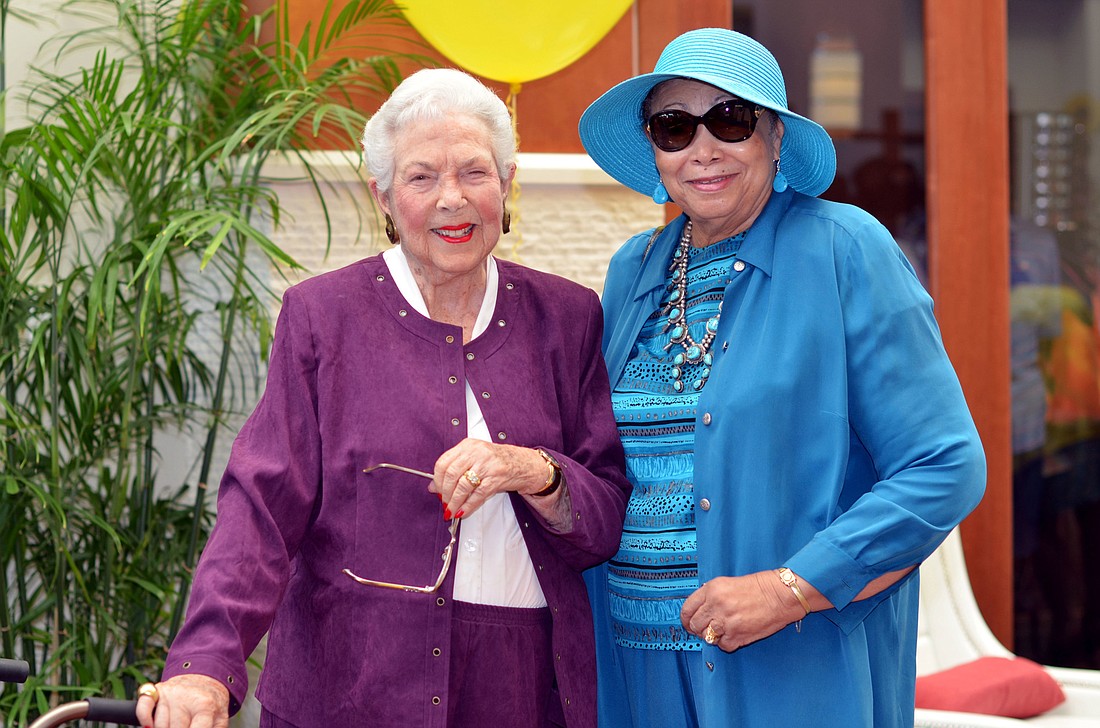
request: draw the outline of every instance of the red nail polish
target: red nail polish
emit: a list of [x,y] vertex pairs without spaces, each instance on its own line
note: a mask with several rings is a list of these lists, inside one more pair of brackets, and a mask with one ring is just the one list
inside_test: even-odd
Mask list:
[[436,493],[436,494],[438,498],[441,503],[443,502],[443,498],[442,493]]
[[461,510],[456,514],[456,518],[461,519],[464,515],[464,511],[462,510]]
[[451,513],[449,509],[450,508],[444,507],[444,511],[443,514],[444,520],[451,520]]

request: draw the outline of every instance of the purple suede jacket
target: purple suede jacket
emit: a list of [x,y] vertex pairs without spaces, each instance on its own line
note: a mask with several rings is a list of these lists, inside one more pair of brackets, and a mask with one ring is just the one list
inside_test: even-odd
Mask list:
[[268,651],[257,694],[266,709],[294,725],[444,726],[447,712],[453,569],[439,592],[431,595],[360,586],[340,572],[344,568],[371,579],[413,584],[433,582],[448,535],[439,504],[422,478],[389,470],[362,475],[365,466],[387,461],[431,472],[437,456],[466,436],[464,381],[469,378],[495,442],[545,448],[561,461],[572,505],[573,529],[557,534],[515,494],[510,497],[553,618],[554,667],[562,706],[569,728],[588,728],[597,724],[593,627],[581,571],[610,557],[618,547],[629,489],[611,406],[607,373],[600,350],[603,317],[596,293],[564,279],[499,260],[500,287],[492,325],[483,335],[463,346],[461,328],[425,319],[404,301],[379,255],[295,285],[285,293],[273,346],[265,393],[236,440],[218,495],[218,519],[198,566],[185,624],[169,653],[163,678],[198,672],[227,684],[234,712],[247,691],[246,659],[269,627]]

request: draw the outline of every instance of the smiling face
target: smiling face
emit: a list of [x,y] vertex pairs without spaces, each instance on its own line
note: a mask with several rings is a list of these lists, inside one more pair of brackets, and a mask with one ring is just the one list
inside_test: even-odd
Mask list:
[[[690,145],[678,152],[665,152],[653,146],[658,171],[672,201],[680,206],[693,221],[693,244],[701,247],[745,230],[761,212],[771,193],[775,169],[774,160],[779,157],[782,125],[769,111],[764,113],[751,137],[741,142],[722,142],[700,124]],[[700,117],[717,104],[736,97],[710,85],[687,79],[674,79],[659,84],[650,95],[649,115],[675,108]]]
[[515,169],[504,179],[500,176],[492,151],[489,132],[482,122],[470,115],[457,115],[438,120],[422,120],[407,125],[399,131],[394,140],[394,175],[392,187],[386,194],[378,189],[376,180],[370,180],[370,189],[382,210],[393,219],[405,255],[422,291],[466,280],[474,285],[484,281],[485,261],[499,240],[504,202]]

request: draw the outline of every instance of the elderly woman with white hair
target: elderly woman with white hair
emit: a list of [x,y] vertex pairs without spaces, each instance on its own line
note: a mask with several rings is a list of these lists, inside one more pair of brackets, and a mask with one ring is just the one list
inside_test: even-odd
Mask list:
[[581,572],[612,555],[618,544],[629,491],[600,346],[603,318],[596,293],[558,277],[493,258],[491,253],[509,224],[505,201],[515,170],[515,143],[507,108],[494,93],[465,72],[432,68],[409,75],[368,123],[362,138],[371,194],[385,215],[392,248],[344,268],[311,278],[284,293],[265,392],[237,439],[218,493],[218,520],[199,563],[185,626],[172,645],[160,683],[143,686],[137,712],[145,727],[225,726],[247,691],[246,659],[265,632],[270,631],[266,661],[257,690],[263,726],[544,726],[595,727],[595,665],[592,621]]

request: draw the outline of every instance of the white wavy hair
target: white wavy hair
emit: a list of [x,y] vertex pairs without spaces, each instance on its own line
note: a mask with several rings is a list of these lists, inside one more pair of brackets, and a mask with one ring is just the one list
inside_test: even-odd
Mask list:
[[418,121],[447,119],[457,114],[465,114],[481,120],[489,131],[493,155],[501,178],[505,180],[515,160],[516,148],[510,114],[504,102],[490,89],[471,75],[453,68],[431,68],[417,71],[404,79],[366,124],[362,137],[363,159],[370,175],[376,179],[380,194],[388,193],[392,187],[394,174],[394,140],[398,131],[406,124]]

